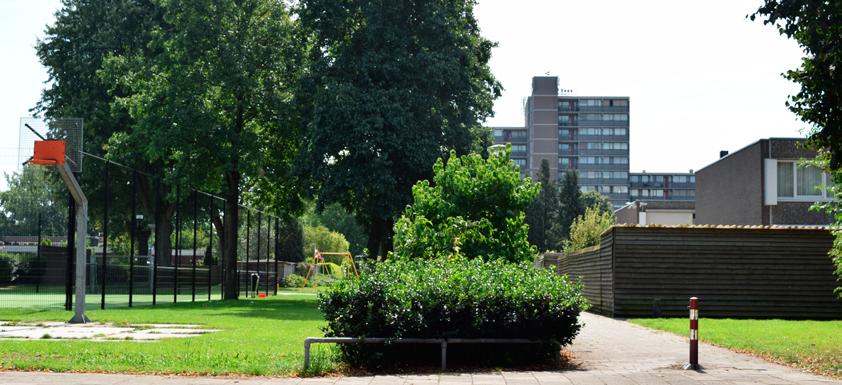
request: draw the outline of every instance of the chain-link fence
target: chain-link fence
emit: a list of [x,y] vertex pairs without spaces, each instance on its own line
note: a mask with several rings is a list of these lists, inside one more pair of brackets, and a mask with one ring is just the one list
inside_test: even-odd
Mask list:
[[[169,185],[158,176],[90,155],[84,155],[85,169],[78,179],[89,201],[87,240],[87,303],[89,307],[105,308],[119,306],[151,305],[170,302],[190,302],[222,299],[226,264],[222,252],[225,200],[213,194],[187,187]],[[0,307],[71,308],[75,267],[74,238],[67,235],[76,232],[73,219],[74,204],[57,173],[47,167],[25,166],[0,197]],[[240,296],[273,295],[289,270],[279,252],[279,221],[276,216],[250,207],[240,206],[240,226],[237,233],[238,259],[235,265]]]

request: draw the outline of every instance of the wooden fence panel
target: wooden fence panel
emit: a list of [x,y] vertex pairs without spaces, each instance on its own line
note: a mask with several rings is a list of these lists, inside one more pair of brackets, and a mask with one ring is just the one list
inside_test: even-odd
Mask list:
[[589,250],[555,258],[559,273],[581,278],[585,286],[585,295],[593,306],[592,311],[616,317],[685,317],[688,298],[695,295],[701,299],[701,313],[705,317],[816,319],[842,319],[842,301],[834,296],[833,290],[837,283],[833,274],[833,265],[827,253],[834,240],[828,230],[798,228],[716,227],[666,227],[618,226],[605,233],[598,251]]

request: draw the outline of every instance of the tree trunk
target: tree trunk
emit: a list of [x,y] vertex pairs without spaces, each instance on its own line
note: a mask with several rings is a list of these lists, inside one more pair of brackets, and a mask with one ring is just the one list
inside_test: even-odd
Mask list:
[[156,231],[155,244],[155,249],[157,252],[157,266],[172,266],[172,260],[171,256],[172,254],[170,236],[173,231],[173,225],[166,214],[165,212],[164,215],[160,215],[155,226]]
[[373,218],[369,230],[369,236],[367,246],[370,258],[375,259],[379,256],[384,260],[388,255],[388,254],[392,249],[393,227],[393,219]]
[[236,169],[233,171],[228,171],[225,176],[226,186],[226,193],[224,227],[223,256],[225,268],[224,281],[224,299],[237,299],[239,293],[238,289],[237,262],[237,244],[239,221],[239,196],[240,174]]
[[380,252],[380,245],[381,245],[383,236],[382,231],[382,220],[378,218],[372,218],[370,223],[369,230],[367,245],[368,253],[369,258],[374,259],[381,255]]
[[389,218],[384,220],[383,239],[381,243],[381,247],[382,255],[386,258],[393,249],[394,225],[394,218]]

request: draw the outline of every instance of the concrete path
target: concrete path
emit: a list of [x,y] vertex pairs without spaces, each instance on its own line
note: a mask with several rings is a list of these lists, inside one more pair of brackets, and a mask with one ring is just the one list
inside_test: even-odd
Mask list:
[[687,340],[681,337],[651,330],[624,322],[585,313],[582,318],[586,326],[571,348],[576,358],[578,369],[558,372],[530,372],[454,373],[426,375],[358,377],[329,377],[300,379],[254,378],[219,378],[197,377],[35,373],[19,372],[0,372],[0,384],[8,385],[29,384],[94,385],[170,385],[179,384],[202,385],[292,385],[296,384],[365,385],[415,384],[492,385],[623,384],[657,385],[700,384],[842,384],[829,378],[809,374],[704,344],[700,345],[700,362],[704,369],[700,372],[680,370],[687,357]]

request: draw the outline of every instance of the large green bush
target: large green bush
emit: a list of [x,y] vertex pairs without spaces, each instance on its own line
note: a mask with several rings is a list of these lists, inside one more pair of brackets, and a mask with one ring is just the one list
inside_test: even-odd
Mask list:
[[[552,341],[550,350],[530,347],[524,351],[558,356],[559,346],[569,344],[582,326],[576,322],[579,313],[587,308],[580,286],[551,271],[535,269],[525,264],[514,264],[498,261],[483,262],[479,259],[451,258],[444,257],[431,260],[411,259],[393,259],[365,265],[359,280],[342,280],[320,296],[320,307],[328,323],[325,329],[326,336],[405,338],[409,337],[432,338],[523,338]],[[383,354],[393,347],[373,345],[356,346],[344,344],[341,348],[344,357],[350,364],[366,366],[397,357],[393,352]],[[501,352],[511,348],[496,348],[490,351]]]
[[528,243],[528,226],[525,221],[525,211],[537,195],[540,187],[532,183],[530,179],[521,177],[518,166],[509,158],[509,150],[484,159],[478,154],[458,156],[452,151],[446,163],[440,158],[435,164],[433,182],[422,180],[412,188],[413,201],[395,225],[394,254],[401,257],[432,258],[454,254],[462,255],[469,258],[502,259],[514,262],[522,262],[532,260],[537,250]]

